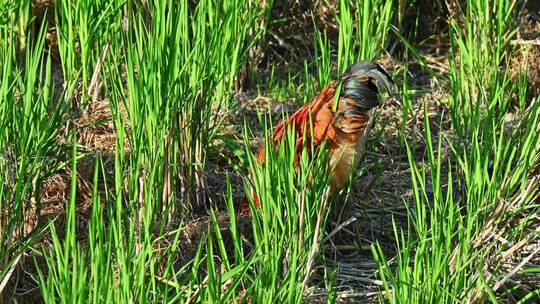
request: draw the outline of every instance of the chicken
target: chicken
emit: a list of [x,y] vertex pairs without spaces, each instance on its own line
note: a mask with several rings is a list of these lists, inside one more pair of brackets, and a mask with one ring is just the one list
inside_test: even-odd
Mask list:
[[[391,92],[395,90],[395,86],[389,74],[375,62],[369,61],[362,61],[354,64],[348,68],[341,80],[342,85],[336,111],[333,111],[333,103],[338,83],[336,80],[326,85],[313,101],[306,104],[288,118],[280,122],[275,128],[272,144],[278,146],[284,135],[287,125],[294,124],[298,141],[298,160],[306,139],[308,148],[312,142],[315,147],[319,146],[325,141],[329,141],[327,146],[330,150],[330,192],[333,193],[340,190],[347,182],[353,171],[357,168],[359,161],[365,153],[365,145],[367,136],[373,124],[374,110],[380,104],[378,96],[379,91],[384,90]],[[249,215],[250,211],[248,200],[244,199],[238,211],[240,214]],[[264,145],[258,150],[257,159],[260,164],[264,163],[266,147]],[[260,203],[258,197],[254,194],[254,203],[260,210]],[[312,135],[309,122],[310,116],[312,120]]]

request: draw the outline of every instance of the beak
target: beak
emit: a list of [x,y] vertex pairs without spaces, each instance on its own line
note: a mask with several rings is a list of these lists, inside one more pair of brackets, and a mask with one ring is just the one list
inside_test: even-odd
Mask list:
[[374,80],[376,86],[379,91],[386,90],[389,94],[393,94],[397,92],[397,88],[390,75],[383,69],[379,65],[377,69],[372,69],[364,73],[367,75],[367,76]]

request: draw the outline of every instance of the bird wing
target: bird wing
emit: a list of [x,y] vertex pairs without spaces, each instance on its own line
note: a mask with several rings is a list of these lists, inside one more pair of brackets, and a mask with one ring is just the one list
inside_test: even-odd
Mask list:
[[[326,86],[323,89],[312,102],[306,104],[288,118],[281,121],[275,128],[271,144],[277,149],[284,136],[287,127],[294,125],[298,146],[298,151],[300,151],[306,141],[306,147],[310,147],[312,142],[316,146],[322,143],[323,140],[327,139],[332,143],[336,136],[336,133],[332,125],[334,117],[332,110],[332,106],[335,93],[335,83],[331,83]],[[260,164],[264,163],[266,146],[263,143],[257,154],[257,159]],[[297,163],[299,159],[300,152],[297,155]],[[313,134],[311,134],[311,128],[313,128]],[[310,117],[312,123],[310,126]]]

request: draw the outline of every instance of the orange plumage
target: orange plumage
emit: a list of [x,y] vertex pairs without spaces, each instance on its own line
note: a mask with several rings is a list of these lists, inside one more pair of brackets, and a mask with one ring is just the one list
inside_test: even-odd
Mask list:
[[[336,192],[344,186],[352,172],[357,166],[364,153],[366,138],[373,122],[373,109],[379,105],[378,94],[381,89],[392,91],[394,86],[390,75],[375,62],[365,61],[356,63],[347,69],[341,81],[342,83],[337,109],[333,112],[333,103],[338,83],[334,81],[325,86],[313,101],[306,104],[288,118],[280,122],[275,128],[271,144],[278,146],[284,135],[287,125],[294,125],[298,144],[298,160],[305,140],[308,147],[312,144],[317,147],[327,140],[330,151],[330,160],[331,178],[330,182],[331,192]],[[262,145],[258,152],[257,160],[260,164],[264,164],[266,147]],[[240,214],[249,214],[249,204],[246,198],[238,210]],[[254,202],[258,209],[260,205],[258,197],[254,194]],[[309,122],[310,116],[312,121],[310,126]],[[313,134],[311,134],[311,125],[313,129]]]

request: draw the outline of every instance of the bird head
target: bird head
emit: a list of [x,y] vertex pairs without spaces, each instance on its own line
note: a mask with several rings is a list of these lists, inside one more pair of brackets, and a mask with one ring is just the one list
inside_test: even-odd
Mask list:
[[383,69],[380,65],[372,61],[360,61],[350,66],[346,71],[342,79],[342,84],[340,97],[345,98],[355,99],[357,107],[364,110],[368,110],[379,105],[378,94],[381,91],[386,91],[390,93],[396,92],[396,87],[389,73]]

